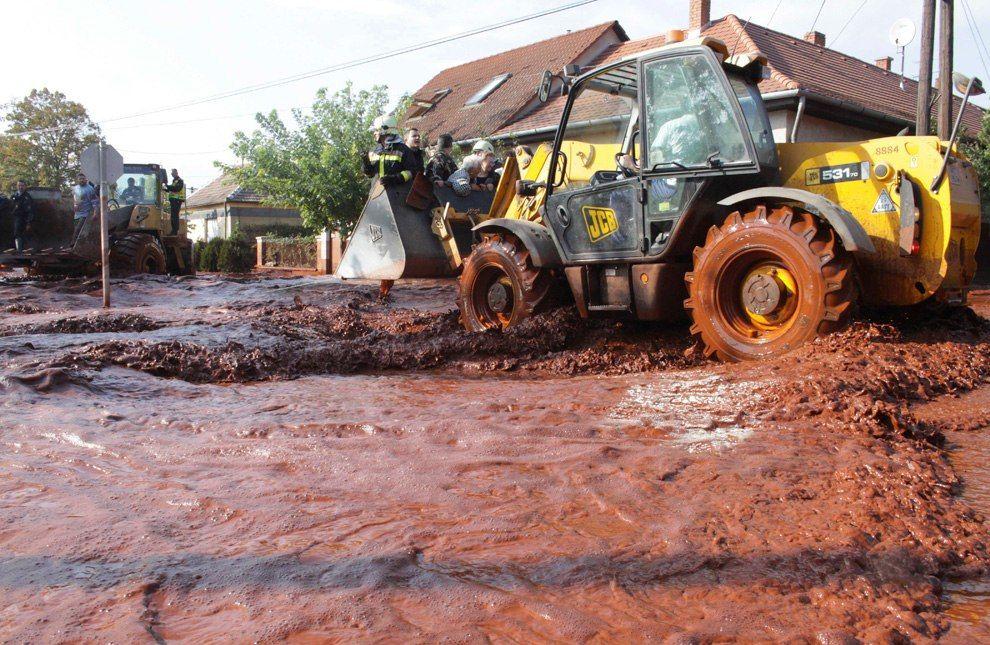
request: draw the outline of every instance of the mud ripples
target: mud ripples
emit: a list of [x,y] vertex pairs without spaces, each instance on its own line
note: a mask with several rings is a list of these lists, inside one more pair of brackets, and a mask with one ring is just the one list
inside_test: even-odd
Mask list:
[[[152,320],[201,318],[186,340],[131,337],[51,347],[27,364],[19,353],[0,366],[5,388],[0,418],[0,638],[19,641],[80,640],[297,640],[717,642],[784,641],[834,643],[986,639],[988,631],[958,621],[978,622],[990,557],[985,519],[966,490],[980,478],[960,473],[948,452],[990,420],[990,324],[973,312],[935,310],[875,318],[767,364],[726,366],[698,359],[683,328],[580,321],[567,311],[552,312],[509,334],[465,335],[441,305],[450,288],[396,289],[399,308],[380,308],[360,289],[300,285],[298,298],[265,282],[234,284],[189,282],[144,284],[164,300]],[[142,282],[133,282],[128,297],[143,303]],[[214,289],[239,304],[210,300]],[[45,306],[70,306],[65,293]]]

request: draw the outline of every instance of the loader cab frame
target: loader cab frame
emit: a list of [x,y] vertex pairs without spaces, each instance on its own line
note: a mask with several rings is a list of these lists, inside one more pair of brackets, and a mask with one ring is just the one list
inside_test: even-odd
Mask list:
[[[565,265],[610,262],[648,262],[689,253],[701,231],[707,230],[717,200],[747,188],[772,184],[777,178],[779,162],[767,114],[757,87],[761,69],[738,67],[724,63],[725,54],[704,43],[664,48],[635,59],[625,59],[579,76],[572,83],[553,145],[544,218]],[[617,100],[628,106],[628,118],[621,136],[614,134],[619,151],[636,157],[636,170],[622,169],[595,172],[587,182],[563,181],[576,173],[566,167],[581,160],[567,158],[568,141],[582,138],[594,122],[583,115],[616,109]],[[612,106],[597,105],[597,101],[612,102]]]

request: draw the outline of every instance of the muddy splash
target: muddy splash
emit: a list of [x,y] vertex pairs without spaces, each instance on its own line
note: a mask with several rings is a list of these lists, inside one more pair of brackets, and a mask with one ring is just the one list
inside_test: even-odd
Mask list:
[[698,362],[685,354],[693,343],[682,328],[662,332],[637,324],[582,320],[571,310],[559,309],[531,319],[509,332],[468,333],[461,328],[455,312],[440,313],[409,311],[365,312],[355,307],[323,307],[294,303],[292,307],[241,309],[258,333],[277,340],[263,348],[232,342],[210,347],[183,342],[113,341],[94,344],[59,360],[57,365],[94,368],[105,365],[116,365],[199,383],[236,382],[293,378],[304,375],[393,370],[459,369],[478,372],[526,370],[571,375],[589,373],[614,375],[640,371],[682,368]]
[[[986,392],[988,328],[978,315],[928,312],[915,326],[903,318],[863,323],[770,364],[731,366],[695,362],[684,329],[581,322],[562,311],[541,319],[519,336],[461,336],[448,309],[449,285],[398,285],[393,309],[377,307],[360,288],[310,280],[237,282],[198,280],[122,284],[121,310],[170,324],[155,330],[88,339],[86,334],[53,335],[32,354],[16,351],[20,337],[0,338],[0,429],[0,635],[9,640],[246,640],[501,640],[893,642],[968,635],[951,615],[945,587],[979,579],[988,564],[985,523],[960,492],[966,486],[940,446],[960,408],[923,414],[919,405],[938,405],[961,391]],[[79,313],[87,295],[20,285],[46,309],[25,322],[39,325]]]

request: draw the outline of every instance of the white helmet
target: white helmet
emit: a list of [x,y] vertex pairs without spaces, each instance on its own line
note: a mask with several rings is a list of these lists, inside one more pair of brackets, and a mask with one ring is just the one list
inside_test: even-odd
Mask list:
[[481,139],[476,142],[472,148],[472,153],[490,153],[494,154],[495,151],[493,146],[488,140]]
[[396,130],[398,126],[397,119],[392,115],[382,115],[373,120],[373,124],[370,130],[376,132],[383,130]]

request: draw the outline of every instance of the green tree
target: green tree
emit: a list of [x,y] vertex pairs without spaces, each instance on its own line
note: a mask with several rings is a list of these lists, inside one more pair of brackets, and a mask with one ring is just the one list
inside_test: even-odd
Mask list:
[[224,171],[233,174],[242,185],[260,194],[271,205],[298,209],[307,228],[314,232],[326,228],[348,234],[354,226],[366,199],[369,184],[361,169],[361,157],[374,143],[370,131],[373,120],[384,112],[388,102],[387,87],[381,86],[356,92],[350,83],[330,96],[324,88],[318,92],[309,114],[293,110],[294,127],[287,126],[275,111],[255,116],[259,127],[252,133],[236,132],[230,149],[245,162],[242,166],[219,165]]
[[68,187],[79,163],[79,156],[85,148],[99,139],[99,127],[90,119],[84,105],[67,99],[63,93],[44,88],[32,90],[26,97],[6,105],[3,118],[7,125],[6,135],[0,135],[0,180],[5,185],[21,177],[33,184],[61,188]]

